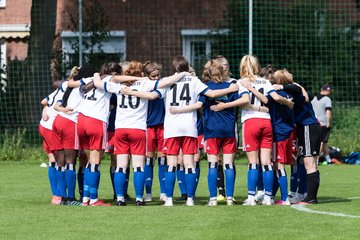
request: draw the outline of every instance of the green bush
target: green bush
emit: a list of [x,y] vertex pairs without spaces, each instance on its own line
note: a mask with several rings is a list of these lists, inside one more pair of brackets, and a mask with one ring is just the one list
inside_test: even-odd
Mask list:
[[30,160],[35,161],[39,161],[43,162],[46,161],[46,154],[42,151],[41,146],[37,145],[32,146],[27,143],[26,136],[27,131],[26,128],[22,129],[19,128],[13,132],[8,131],[10,130],[5,130],[1,145],[0,156],[0,161],[25,161]]

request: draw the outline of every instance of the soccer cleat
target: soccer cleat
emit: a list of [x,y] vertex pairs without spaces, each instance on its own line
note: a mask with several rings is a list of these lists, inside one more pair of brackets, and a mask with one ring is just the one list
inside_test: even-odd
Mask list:
[[78,206],[82,205],[82,202],[79,201],[75,198],[71,198],[67,200],[67,204],[65,205],[72,206]]
[[111,204],[107,203],[105,203],[102,199],[101,201],[100,199],[96,202],[88,205],[91,206],[93,207],[94,206],[111,206]]
[[118,206],[126,206],[126,202],[122,201],[117,201],[116,204]]
[[244,206],[255,206],[256,204],[255,200],[252,200],[246,199],[243,203]]
[[146,202],[151,202],[152,200],[152,194],[150,193],[151,194],[146,194],[144,200]]
[[234,202],[232,198],[229,198],[226,200],[227,206],[231,206],[234,205]]
[[274,204],[274,200],[270,198],[271,199],[268,199],[264,198],[261,203],[262,205],[266,205],[269,206]]
[[217,200],[216,199],[212,199],[208,201],[210,202],[207,203],[207,206],[217,206]]
[[304,200],[297,203],[297,204],[302,205],[316,204],[318,203],[317,199],[311,199],[305,198]]
[[226,197],[220,194],[217,196],[217,201],[220,202],[222,202],[226,200]]
[[264,198],[265,194],[265,192],[260,190],[260,191],[257,192],[254,198],[255,201],[258,202],[262,202]]
[[185,206],[194,206],[194,202],[193,198],[188,198],[185,204],[187,205]]
[[291,205],[291,204],[288,199],[285,201],[284,201],[280,199],[281,200],[276,201],[275,204],[276,205],[284,205],[288,206]]
[[183,201],[187,200],[188,196],[187,198],[187,194],[182,194],[180,198],[178,199],[181,201]]
[[51,202],[51,204],[56,205],[60,205],[61,203],[62,198],[57,196],[53,196]]
[[137,200],[136,202],[136,206],[145,206],[145,202],[143,201],[141,201]]
[[159,200],[165,202],[166,202],[166,194],[165,193],[161,193],[160,196]]
[[169,199],[167,198],[164,205],[162,206],[169,207],[173,206],[173,202],[172,199]]
[[132,198],[128,195],[130,194],[125,194],[124,196],[125,202],[132,200],[130,199]]

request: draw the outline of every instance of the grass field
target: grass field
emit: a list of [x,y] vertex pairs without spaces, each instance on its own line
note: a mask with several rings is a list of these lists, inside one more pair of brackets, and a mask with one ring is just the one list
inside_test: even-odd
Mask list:
[[[246,197],[246,166],[244,161],[238,161],[235,197],[237,201],[235,206],[228,206],[222,205],[214,207],[205,206],[208,199],[207,182],[206,178],[207,172],[205,161],[202,165],[201,178],[194,207],[186,207],[183,202],[175,202],[176,206],[169,208],[162,207],[162,203],[156,201],[144,207],[136,207],[133,202],[124,207],[94,207],[56,206],[50,205],[50,191],[47,179],[47,169],[39,167],[39,162],[0,162],[0,239],[251,239],[360,239],[360,166],[341,165],[337,166],[320,166],[321,178],[321,184],[319,194],[319,204],[308,206],[302,211],[289,206],[241,206],[240,204]],[[111,202],[112,194],[111,185],[108,172],[108,162],[104,162],[102,166],[102,173],[99,197]],[[154,189],[157,201],[158,191],[158,182],[156,179]],[[132,185],[130,185],[129,194],[134,197]],[[343,216],[325,215],[330,213],[343,214]],[[179,196],[178,188],[175,188],[175,196]],[[316,213],[304,211],[317,211]]]

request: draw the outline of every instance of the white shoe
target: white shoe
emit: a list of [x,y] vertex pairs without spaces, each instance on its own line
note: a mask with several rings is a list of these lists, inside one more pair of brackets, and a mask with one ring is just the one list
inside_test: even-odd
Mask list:
[[193,198],[187,198],[186,205],[187,206],[194,206],[194,202]]
[[234,205],[234,201],[233,198],[227,198],[226,202],[227,204],[227,206],[231,206]]
[[299,200],[297,194],[297,192],[294,196],[290,195],[288,195],[288,200],[291,204],[295,204],[299,202]]
[[166,194],[165,193],[161,193],[160,196],[159,200],[165,202],[166,202]]
[[210,202],[207,203],[207,206],[217,206],[217,200],[216,199],[212,199],[208,201]]
[[151,202],[152,200],[152,194],[150,193],[151,194],[146,194],[144,200],[146,202]]
[[244,206],[255,206],[256,204],[255,200],[252,200],[246,199],[243,203]]
[[266,205],[271,206],[269,205],[274,205],[274,200],[270,198],[266,198],[266,196],[261,203],[262,205]]
[[172,198],[170,199],[167,198],[164,205],[162,206],[168,207],[172,207],[173,206],[173,202]]
[[255,196],[254,199],[256,202],[262,202],[264,198],[265,194],[265,192],[263,191],[258,191]]

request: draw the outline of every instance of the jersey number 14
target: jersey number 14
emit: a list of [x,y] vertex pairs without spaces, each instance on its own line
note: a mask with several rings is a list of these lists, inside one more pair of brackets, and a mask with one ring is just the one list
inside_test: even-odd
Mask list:
[[[182,87],[181,91],[180,92],[179,101],[186,101],[186,105],[190,105],[189,104],[191,100],[190,92],[190,88],[189,83],[185,83]],[[170,106],[179,106],[179,103],[177,97],[177,89],[178,85],[177,84],[173,84],[170,89],[173,90],[173,98],[171,104],[170,102]]]

